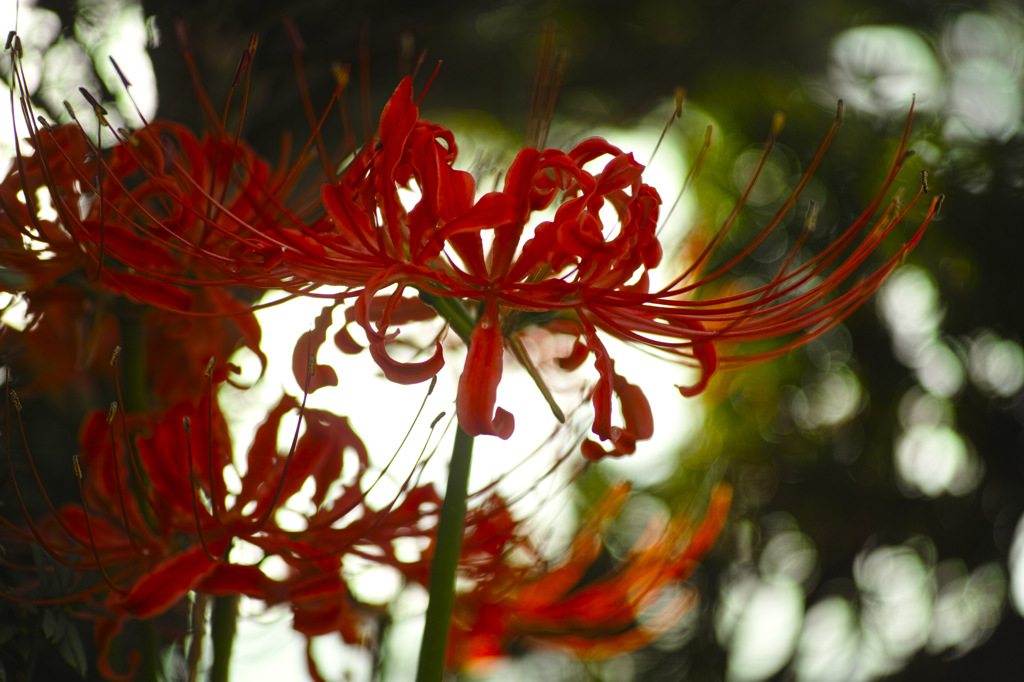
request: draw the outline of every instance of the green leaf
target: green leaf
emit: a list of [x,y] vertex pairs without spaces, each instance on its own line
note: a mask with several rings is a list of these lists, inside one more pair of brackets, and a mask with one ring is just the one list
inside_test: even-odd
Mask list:
[[84,648],[77,629],[73,627],[66,627],[61,640],[58,644],[58,650],[61,656],[72,668],[78,672],[83,679],[86,677],[87,664]]
[[57,617],[52,610],[47,609],[43,611],[42,618],[42,627],[44,635],[49,642],[56,642],[59,629],[59,625]]

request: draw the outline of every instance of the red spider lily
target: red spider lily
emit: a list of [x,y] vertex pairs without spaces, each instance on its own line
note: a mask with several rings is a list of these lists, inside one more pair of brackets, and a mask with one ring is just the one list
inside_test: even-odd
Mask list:
[[[914,235],[877,269],[855,280],[858,269],[911,208],[895,201],[878,211],[901,166],[910,128],[909,119],[889,175],[866,211],[828,247],[801,264],[797,262],[803,235],[777,275],[766,285],[712,297],[701,297],[779,224],[813,174],[835,132],[839,119],[793,194],[748,248],[709,274],[701,276],[734,221],[739,207],[694,261],[665,287],[652,291],[649,274],[661,263],[662,251],[656,235],[661,198],[642,178],[643,165],[600,138],[587,139],[569,151],[522,149],[506,173],[503,190],[477,196],[473,177],[453,167],[458,151],[451,131],[419,119],[408,78],[400,85],[382,113],[378,144],[358,157],[336,184],[323,187],[323,203],[334,225],[329,232],[312,234],[305,251],[283,250],[280,261],[307,281],[348,287],[357,298],[350,315],[367,333],[370,352],[388,378],[406,384],[432,377],[444,363],[440,342],[428,359],[412,363],[397,362],[386,352],[402,320],[422,319],[407,291],[414,288],[470,342],[459,388],[458,413],[461,426],[471,435],[492,434],[507,438],[514,428],[513,416],[495,404],[506,347],[532,367],[516,334],[526,324],[545,319],[548,330],[576,337],[575,350],[561,365],[571,369],[593,355],[599,378],[591,396],[595,407],[594,434],[611,445],[609,451],[591,439],[582,448],[588,458],[631,453],[653,430],[650,408],[642,391],[617,373],[599,333],[645,347],[701,370],[694,386],[678,388],[684,396],[700,393],[718,367],[765,359],[785,352],[836,325],[870,295],[913,246],[938,209],[937,198]],[[745,342],[779,339],[773,349],[755,353],[719,352]],[[612,426],[612,399],[619,400],[625,425]],[[399,195],[401,188],[417,191],[420,197],[408,208]],[[531,228],[531,221],[545,209],[555,209],[546,219]],[[347,332],[337,339],[343,350],[352,348]],[[611,225],[600,213],[609,206],[616,217]],[[607,161],[600,171],[587,170],[597,160]],[[756,181],[756,173],[740,201],[740,207]]]
[[[305,213],[318,210],[314,192],[304,197],[296,185],[311,160],[308,143],[294,163],[287,163],[289,144],[285,143],[281,162],[276,169],[228,131],[197,83],[203,106],[212,122],[211,132],[199,138],[180,125],[157,120],[134,133],[110,126],[104,108],[84,89],[80,90],[99,118],[98,136],[116,144],[104,151],[85,134],[69,102],[64,104],[75,124],[54,127],[33,115],[20,56],[20,41],[15,34],[11,53],[16,85],[23,93],[22,108],[34,154],[24,156],[18,143],[16,160],[0,189],[4,243],[3,261],[24,272],[31,265],[33,280],[51,280],[79,269],[90,268],[106,287],[135,301],[156,307],[199,314],[232,313],[248,310],[248,306],[224,298],[211,310],[195,302],[196,289],[220,290],[244,282],[254,287],[281,286],[288,275],[267,265],[285,245],[269,236],[279,229],[285,238],[302,227]],[[249,71],[256,45],[254,38],[241,58],[235,84]],[[54,218],[42,218],[38,193],[47,190]],[[40,265],[38,255],[25,254],[24,242],[47,251],[47,263]],[[130,84],[115,64],[127,90]]]
[[[95,359],[108,357],[113,342],[107,318],[142,314],[139,308],[126,305],[125,299],[145,306],[147,356],[164,360],[163,365],[153,362],[151,388],[167,407],[188,394],[185,386],[175,385],[183,373],[168,370],[178,363],[199,366],[209,357],[227,357],[244,344],[266,363],[259,346],[260,332],[252,312],[252,293],[239,286],[241,279],[263,272],[282,246],[266,236],[280,227],[300,224],[304,214],[320,210],[316,189],[303,193],[295,188],[312,158],[308,144],[293,164],[284,162],[290,155],[286,144],[276,169],[225,129],[223,122],[210,112],[211,131],[200,138],[177,124],[157,121],[134,133],[110,126],[104,110],[86,90],[81,90],[99,119],[96,143],[84,132],[70,104],[64,103],[75,123],[56,127],[34,116],[22,67],[20,40],[13,33],[9,44],[16,87],[20,90],[31,153],[16,139],[17,155],[0,188],[0,290],[20,295],[27,302],[30,327],[49,326],[53,333],[35,335],[37,339],[66,341],[70,330],[82,330],[72,353],[66,345],[59,357],[77,362],[73,368],[45,356],[53,344],[22,343],[21,352],[29,352],[33,383],[41,389],[58,377],[64,381]],[[49,301],[77,298],[79,316],[57,320]],[[271,269],[260,280],[245,282],[252,287],[283,286],[284,272]],[[243,54],[237,79],[248,73],[255,47],[254,41]],[[214,110],[200,90],[205,111]],[[248,268],[239,262],[242,257],[255,260]],[[114,141],[112,148],[102,150],[100,143]],[[251,233],[259,234],[258,243],[247,239]]]
[[[603,551],[603,534],[609,522],[617,516],[629,494],[627,485],[616,485],[604,496],[575,537],[567,558],[556,567],[516,566],[507,557],[509,546],[491,542],[488,560],[468,565],[478,581],[470,592],[459,595],[455,608],[448,657],[452,668],[476,667],[507,655],[518,641],[566,649],[585,659],[603,658],[635,650],[652,642],[674,625],[693,605],[697,596],[681,586],[716,541],[728,514],[732,491],[725,485],[716,488],[703,521],[695,527],[687,518],[655,519],[626,555],[598,573],[594,569]],[[467,538],[467,547],[487,555],[487,545],[474,545],[472,532]],[[489,537],[508,541],[512,535],[492,532]]]
[[[365,504],[365,475],[369,466],[368,452],[345,418],[307,408],[289,396],[280,400],[257,431],[236,489],[230,489],[226,472],[230,466],[231,443],[220,410],[207,399],[181,403],[162,414],[117,416],[114,411],[89,415],[80,432],[81,456],[74,459],[82,503],[57,510],[35,523],[25,509],[27,529],[4,519],[6,538],[39,544],[58,561],[80,571],[82,578],[72,592],[53,599],[31,593],[31,581],[6,597],[33,602],[82,602],[99,615],[95,632],[102,653],[101,668],[105,675],[117,675],[107,656],[111,641],[126,618],[147,619],[179,606],[189,591],[214,595],[241,594],[272,604],[287,603],[294,613],[294,628],[310,637],[337,630],[349,641],[357,642],[361,619],[370,619],[370,611],[349,598],[341,572],[344,556],[357,555],[395,566],[393,542],[395,537],[427,535],[422,519],[435,512],[439,502],[432,486],[411,486],[408,481],[390,505],[378,510]],[[271,579],[256,565],[239,565],[229,561],[228,550],[241,541],[257,546],[265,556],[281,555],[290,571],[283,579]],[[289,453],[279,454],[278,443],[287,415],[297,412],[305,429],[300,436],[296,430]],[[311,480],[313,512],[284,511],[286,502]],[[300,533],[284,528],[279,521],[287,514],[300,517],[306,529]],[[129,452],[124,430],[136,435]]]
[[[103,373],[100,362],[110,355],[125,317],[145,317],[143,340],[151,362],[151,390],[168,406],[190,393],[190,383],[178,368],[201,366],[209,356],[228,357],[242,344],[266,362],[259,345],[261,333],[251,310],[223,287],[185,288],[177,276],[160,279],[158,272],[186,273],[198,267],[203,281],[214,282],[208,261],[180,253],[165,240],[141,238],[135,231],[137,225],[174,222],[197,234],[204,228],[194,216],[177,215],[157,220],[155,214],[165,209],[159,196],[164,185],[186,177],[220,192],[236,212],[242,210],[237,190],[228,191],[228,177],[215,178],[212,170],[219,154],[228,154],[209,139],[200,142],[182,128],[156,123],[115,148],[100,168],[99,152],[75,125],[35,131],[37,153],[19,158],[0,185],[0,266],[4,273],[0,289],[18,295],[26,304],[27,326],[24,339],[9,339],[7,346],[23,356],[34,390],[42,391],[59,383],[65,389],[75,376],[90,380]],[[117,267],[118,257],[131,253],[132,271]],[[171,169],[158,178],[143,171],[150,167]],[[128,305],[119,296],[147,304],[146,310]],[[49,204],[40,201],[46,189]],[[135,187],[127,193],[125,182]]]

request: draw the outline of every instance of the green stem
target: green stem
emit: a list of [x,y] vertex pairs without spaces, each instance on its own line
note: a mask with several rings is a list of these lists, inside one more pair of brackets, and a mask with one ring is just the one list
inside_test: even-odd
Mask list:
[[457,428],[446,491],[441,509],[429,585],[429,599],[418,665],[417,682],[439,682],[443,679],[445,658],[455,591],[456,573],[462,544],[466,512],[469,476],[474,439],[461,429]]
[[[122,361],[123,373],[126,386],[124,403],[121,410],[136,413],[145,412],[148,408],[146,385],[144,324],[141,312],[133,306],[127,309],[122,309],[118,315],[118,319],[121,330]],[[154,619],[140,621],[142,645],[141,647],[142,659],[138,678],[144,682],[158,682],[160,675],[161,645]],[[126,432],[125,437],[129,448],[134,448],[134,439]],[[142,486],[142,482],[133,480],[133,487]],[[134,457],[134,452],[129,452],[128,457]],[[148,510],[147,506],[139,504],[144,510]],[[140,491],[136,490],[137,495],[141,495]]]
[[209,675],[209,682],[227,682],[229,674],[229,664],[236,630],[238,598],[237,594],[214,597],[210,623],[210,628],[212,641],[213,659]]
[[125,384],[123,393],[125,404],[121,407],[131,412],[145,412],[148,408],[148,393],[146,383],[145,339],[143,313],[135,309],[121,312],[119,319],[121,329],[122,363],[124,370],[123,375]]
[[142,643],[141,648],[142,657],[137,678],[140,682],[160,682],[160,645],[154,620],[150,619],[139,622]]
[[449,324],[453,331],[468,345],[476,322],[460,301],[429,293],[421,290],[419,295],[422,301],[435,309],[442,318]]

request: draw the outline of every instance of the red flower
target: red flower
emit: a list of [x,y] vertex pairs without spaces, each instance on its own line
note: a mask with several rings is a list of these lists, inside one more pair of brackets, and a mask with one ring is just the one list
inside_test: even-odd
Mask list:
[[[206,400],[181,403],[163,414],[128,416],[123,423],[111,413],[92,413],[82,427],[76,469],[80,473],[81,504],[67,504],[59,511],[4,539],[39,544],[57,560],[80,571],[78,586],[55,600],[91,604],[99,613],[95,635],[104,652],[126,618],[147,619],[179,606],[190,590],[214,595],[241,594],[272,604],[287,603],[294,613],[294,627],[308,637],[338,630],[348,641],[356,641],[362,620],[372,615],[350,598],[341,571],[344,557],[354,555],[397,566],[392,540],[402,536],[426,536],[422,520],[440,506],[434,487],[405,485],[390,506],[372,509],[365,501],[368,452],[345,418],[323,411],[304,408],[290,396],[282,399],[258,429],[234,488],[225,472],[232,467],[230,439],[220,410]],[[290,572],[279,580],[268,578],[257,564],[232,563],[227,552],[240,541],[259,547],[264,556],[281,555]],[[287,500],[312,481],[312,512],[283,511]],[[286,416],[299,410],[304,428],[302,434],[282,433]],[[296,532],[279,524],[281,513],[301,518],[306,530]],[[123,425],[134,434],[134,455],[126,453]],[[279,437],[295,438],[288,453],[279,453]],[[24,592],[8,596],[31,601],[36,596]],[[104,654],[103,670],[113,673],[113,667]]]
[[[491,524],[470,528],[463,564],[476,580],[472,590],[457,597],[448,654],[450,665],[455,668],[472,667],[506,655],[520,641],[566,649],[585,659],[603,658],[639,649],[661,636],[693,606],[697,597],[692,590],[680,588],[715,542],[726,520],[731,498],[731,489],[723,485],[715,490],[704,520],[696,527],[687,518],[655,519],[626,555],[602,571],[594,571],[603,550],[603,534],[609,522],[617,516],[629,494],[627,485],[613,487],[597,505],[577,534],[567,557],[557,567],[517,566],[508,559],[509,551],[516,542],[515,531],[502,533]],[[465,561],[473,555],[487,554],[490,560]],[[490,544],[474,542],[476,536],[492,539]]]
[[[750,247],[711,274],[699,276],[731,225],[732,218],[694,261],[667,286],[652,291],[649,277],[663,257],[657,234],[660,198],[642,179],[643,165],[601,138],[587,139],[569,151],[523,149],[505,174],[503,189],[477,196],[473,177],[453,167],[458,151],[451,131],[419,119],[408,78],[398,88],[382,113],[378,144],[357,157],[337,184],[323,187],[323,203],[334,225],[316,238],[315,248],[283,250],[280,262],[307,282],[346,286],[357,299],[351,316],[367,334],[371,354],[389,379],[406,384],[432,377],[444,363],[440,342],[427,360],[406,364],[389,357],[387,347],[396,339],[396,314],[414,304],[406,290],[415,289],[470,343],[458,397],[458,421],[469,434],[511,435],[514,417],[495,403],[506,347],[525,356],[516,334],[533,322],[576,338],[576,350],[561,364],[573,368],[593,354],[598,379],[592,394],[595,412],[593,431],[610,449],[588,440],[583,451],[588,458],[631,453],[653,430],[650,408],[642,391],[617,373],[600,335],[604,334],[654,350],[701,371],[693,386],[678,388],[684,396],[699,393],[719,366],[755,361],[779,354],[833,327],[868,297],[915,243],[937,210],[937,199],[916,233],[877,269],[855,279],[858,269],[909,210],[894,202],[875,216],[901,165],[910,121],[889,175],[869,208],[830,246],[800,265],[795,251],[775,278],[763,286],[710,296],[705,293],[780,222],[814,172],[835,129],[792,196]],[[749,354],[734,350],[739,343],[778,339],[770,350]],[[617,397],[622,409],[624,426],[612,426],[612,403]],[[406,188],[420,196],[408,207],[398,192]],[[346,350],[352,346],[348,332],[338,342]],[[600,171],[588,170],[597,159],[607,162]],[[615,219],[609,223],[603,208],[611,208]]]
[[[76,377],[90,382],[110,372],[104,369],[126,317],[144,318],[143,338],[150,361],[151,390],[167,406],[192,393],[192,383],[179,368],[202,366],[209,357],[229,357],[240,345],[249,348],[265,363],[259,344],[261,333],[248,303],[236,299],[222,284],[237,281],[221,277],[208,259],[184,248],[170,236],[173,228],[218,250],[226,239],[216,226],[236,224],[226,214],[251,218],[253,187],[237,188],[228,173],[229,149],[208,138],[201,142],[181,127],[158,122],[118,144],[104,159],[76,125],[34,131],[35,155],[19,157],[0,185],[0,264],[6,271],[0,289],[23,297],[28,320],[24,338],[7,345],[22,357],[35,391],[59,384],[65,389]],[[266,177],[266,165],[249,150],[238,150],[235,161]],[[187,204],[165,201],[167,196],[180,196],[187,188],[193,195]],[[124,298],[147,305],[145,310],[125,303]],[[212,192],[220,199],[216,202],[200,199]],[[49,206],[39,199],[48,195]]]

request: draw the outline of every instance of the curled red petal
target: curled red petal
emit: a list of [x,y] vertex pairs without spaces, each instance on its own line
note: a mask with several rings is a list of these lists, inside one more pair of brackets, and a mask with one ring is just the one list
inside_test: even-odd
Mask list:
[[334,336],[334,343],[343,353],[351,355],[359,354],[364,349],[354,338],[348,330],[347,326],[343,326]]
[[591,398],[595,413],[592,431],[603,439],[611,439],[611,406],[614,365],[606,348],[597,335],[596,330],[588,321],[584,320],[584,339],[586,346],[594,355],[595,359],[594,363],[599,375],[598,381],[593,390]]
[[386,337],[380,341],[372,342],[369,349],[371,355],[387,379],[394,383],[406,385],[424,382],[436,376],[444,364],[443,351],[440,341],[436,342],[434,354],[425,361],[410,363],[397,361],[390,357],[385,348],[385,343],[392,337]]
[[[150,618],[167,611],[216,568],[217,564],[208,558],[203,547],[197,546],[182,553],[174,555],[158,564],[149,572],[133,585],[127,594],[114,596],[112,600],[113,606],[140,619]],[[227,540],[221,540],[215,543],[208,543],[209,551],[216,554],[222,553],[227,545]]]
[[[614,371],[614,364],[592,325],[584,320],[584,338],[587,346],[594,355],[599,377],[592,394],[595,416],[592,432],[602,440],[611,442],[611,450],[606,450],[595,441],[588,439],[581,446],[582,455],[589,460],[597,460],[605,456],[621,456],[635,453],[637,441],[650,439],[653,434],[653,417],[649,402],[640,388],[630,383]],[[611,421],[612,396],[618,398],[623,419],[623,427],[612,426]]]
[[457,411],[460,427],[469,435],[494,435],[506,440],[512,434],[514,427],[514,417],[504,409],[496,407],[496,396],[503,369],[504,347],[496,301],[492,299],[487,302],[483,315],[472,332],[468,354],[460,381],[457,402]]
[[[693,356],[699,363],[700,376],[694,384],[686,387],[675,386],[684,397],[692,397],[700,394],[705,390],[712,376],[716,373],[719,364],[717,348],[712,340],[694,340],[693,345]],[[707,331],[702,323],[696,320],[689,321],[679,321],[679,324],[695,330],[700,333],[693,336],[699,338]]]
[[97,668],[104,679],[117,682],[135,679],[135,674],[142,657],[140,653],[132,650],[128,655],[128,670],[122,673],[115,670],[110,659],[111,651],[114,638],[123,630],[123,624],[121,620],[109,619],[101,619],[96,622],[94,629],[94,638],[96,642],[98,651],[97,660]]
[[[262,505],[272,496],[276,486],[276,481],[272,475],[278,465],[279,458],[277,445],[279,432],[283,418],[290,411],[299,407],[298,401],[292,396],[284,395],[277,404],[267,415],[263,423],[257,428],[252,445],[246,455],[246,472],[241,481],[241,489],[234,505],[240,510],[253,501],[258,501]],[[264,510],[257,510],[253,514],[260,513]]]
[[579,368],[585,361],[589,355],[590,351],[586,345],[577,338],[574,342],[572,349],[569,355],[558,359],[558,364],[560,368],[566,371],[572,371]]
[[439,339],[435,344],[435,350],[432,356],[424,361],[409,363],[394,360],[387,352],[386,345],[396,337],[397,333],[388,334],[392,312],[403,305],[404,298],[402,285],[389,297],[376,322],[372,323],[370,319],[373,309],[372,305],[376,300],[376,292],[393,284],[403,282],[407,277],[402,266],[395,266],[371,278],[366,285],[362,294],[357,298],[353,313],[357,322],[362,326],[368,337],[370,354],[389,381],[401,384],[414,384],[428,380],[436,375],[444,365],[443,350]]
[[[321,346],[325,343],[327,330],[331,324],[333,311],[335,306],[326,306],[316,318],[313,328],[300,336],[294,348],[293,355],[293,372],[298,385],[310,393],[327,386],[337,386],[339,382],[337,374],[331,366],[318,364],[314,361]],[[311,361],[313,365],[311,377],[309,370]]]

